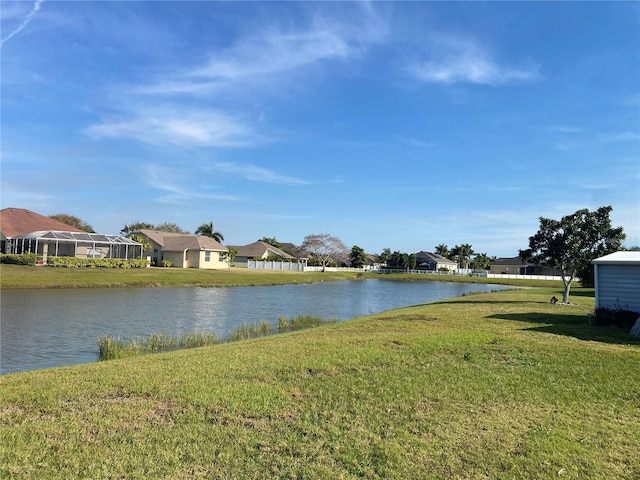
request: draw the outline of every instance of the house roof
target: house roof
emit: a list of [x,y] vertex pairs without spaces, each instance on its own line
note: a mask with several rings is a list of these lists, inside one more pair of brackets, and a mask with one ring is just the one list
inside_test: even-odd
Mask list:
[[285,243],[281,243],[280,249],[294,256],[294,257],[301,258],[308,257],[311,255],[307,252],[306,252],[293,243],[287,242]]
[[243,246],[233,246],[238,251],[237,256],[242,257],[260,257],[264,256],[266,252],[270,252],[281,258],[287,259],[291,259],[295,258],[284,251],[265,242],[259,241]]
[[194,250],[205,250],[226,251],[227,248],[215,240],[209,237],[190,234],[183,234],[143,229],[133,233],[139,233],[144,235],[162,247],[163,251],[184,251],[185,249]]
[[640,265],[640,251],[619,251],[599,258],[592,261],[593,264],[609,264]]
[[12,238],[17,236],[39,231],[53,231],[80,232],[87,233],[82,230],[26,209],[14,208],[5,208],[0,211],[0,230],[3,238]]
[[497,258],[493,263],[492,261],[491,265],[501,266],[506,265],[514,265],[519,266],[532,265],[529,263],[524,261],[519,257],[504,257],[502,258]]
[[449,259],[441,255],[429,252],[421,251],[416,254],[416,261],[419,263],[429,262],[433,262],[439,264],[453,264],[457,265],[457,262]]

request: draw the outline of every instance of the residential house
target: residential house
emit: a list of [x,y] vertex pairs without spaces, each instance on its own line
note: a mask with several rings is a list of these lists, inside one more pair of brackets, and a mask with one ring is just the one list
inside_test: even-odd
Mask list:
[[1,252],[18,254],[29,253],[35,253],[42,256],[42,263],[46,263],[48,256],[69,256],[81,258],[141,258],[142,245],[121,235],[114,235],[90,233],[26,209],[12,208],[0,209],[0,244]]
[[297,259],[281,249],[262,241],[256,241],[256,242],[243,246],[233,246],[229,247],[238,250],[233,262],[235,266],[247,268],[249,260],[276,260],[293,261]]
[[293,243],[285,242],[286,243],[281,243],[279,248],[285,252],[291,255],[295,258],[301,259],[310,257],[310,254],[301,249],[301,248]]
[[524,261],[519,257],[505,257],[501,258],[498,258],[489,266],[489,274],[527,275],[536,275],[559,276],[563,273],[558,269],[551,268]]
[[152,258],[152,265],[161,266],[165,263],[170,263],[171,266],[179,268],[218,269],[229,267],[224,254],[228,252],[227,248],[212,238],[190,234],[182,234],[144,229],[132,233],[144,236],[149,240],[150,248],[144,253]]
[[454,272],[458,270],[458,263],[441,255],[429,252],[421,251],[416,254],[416,268],[418,269],[434,271],[443,271]]

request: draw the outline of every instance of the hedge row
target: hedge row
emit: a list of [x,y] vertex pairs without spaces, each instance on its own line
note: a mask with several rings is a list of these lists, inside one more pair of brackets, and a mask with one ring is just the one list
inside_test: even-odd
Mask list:
[[[98,258],[94,259],[90,258],[62,257],[48,257],[47,266],[70,268],[143,268],[147,267],[147,259],[128,259]],[[41,258],[34,254],[2,254],[0,257],[0,263],[20,265],[35,265]]]
[[87,258],[65,257],[49,257],[47,263],[48,266],[56,267],[75,268],[145,268],[148,264],[146,259],[125,259],[103,258]]
[[6,264],[23,265],[35,265],[38,259],[36,254],[2,254],[0,257],[0,263]]

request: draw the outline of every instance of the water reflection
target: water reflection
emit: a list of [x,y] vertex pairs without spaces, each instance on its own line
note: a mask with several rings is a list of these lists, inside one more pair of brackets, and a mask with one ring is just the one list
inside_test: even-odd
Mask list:
[[153,333],[176,334],[192,332],[214,332],[221,338],[227,336],[240,325],[268,321],[275,325],[279,316],[312,315],[343,320],[386,310],[459,296],[472,291],[488,291],[507,288],[493,285],[429,282],[406,283],[383,280],[364,280],[264,287],[204,288],[141,288],[6,290],[1,295],[0,373],[4,373],[91,362],[97,358],[96,339],[103,335],[126,338],[146,336]]

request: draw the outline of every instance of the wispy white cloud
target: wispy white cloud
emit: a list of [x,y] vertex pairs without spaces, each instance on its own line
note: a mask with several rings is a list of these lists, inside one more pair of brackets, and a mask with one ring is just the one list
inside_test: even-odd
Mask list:
[[413,147],[422,148],[431,148],[435,147],[439,145],[439,143],[426,141],[419,139],[408,137],[401,135],[397,135],[396,138],[399,142]]
[[[35,0],[34,4],[32,8],[21,23],[5,37],[0,40],[0,48],[9,40],[15,36],[23,30],[33,19],[40,9],[42,4],[45,0]],[[5,8],[4,4],[2,8]]]
[[311,184],[306,180],[294,177],[279,174],[273,171],[257,166],[248,164],[244,165],[231,162],[220,162],[213,165],[211,168],[217,171],[239,175],[249,180],[264,183],[271,183],[289,185],[294,186]]
[[179,169],[151,164],[141,166],[143,181],[149,186],[164,193],[155,199],[161,203],[175,204],[178,203],[187,203],[194,200],[212,200],[235,201],[240,200],[237,196],[220,193],[216,193],[214,186],[209,185],[205,188],[199,185],[198,181],[191,170]]
[[91,125],[84,130],[86,134],[95,138],[133,138],[146,143],[157,145],[174,145],[182,147],[235,147],[244,146],[259,141],[251,128],[240,120],[222,112],[214,110],[196,109],[167,105],[163,107],[137,107],[130,111],[123,111],[114,119],[107,120]]
[[355,21],[346,22],[337,18],[328,18],[318,15],[312,16],[307,25],[293,28],[275,24],[259,29],[249,36],[239,38],[228,48],[211,52],[204,63],[175,73],[167,79],[165,74],[160,82],[135,87],[138,93],[152,95],[213,95],[234,88],[244,88],[243,93],[247,95],[246,86],[251,85],[264,85],[277,78],[280,88],[287,88],[295,74],[306,72],[326,62],[345,62],[364,54],[370,46],[382,40],[388,34],[386,25],[371,8],[365,7],[361,16]]
[[429,83],[435,83],[448,85],[458,83],[470,83],[496,86],[506,84],[539,80],[541,76],[537,65],[516,68],[498,63],[487,49],[478,43],[450,36],[435,36],[430,39],[428,51],[423,58],[417,60],[408,65],[407,70],[409,74],[419,81]]
[[622,131],[624,132],[604,133],[598,134],[596,137],[596,141],[600,143],[610,143],[617,142],[636,141],[640,140],[640,134],[636,132],[628,131]]
[[572,126],[562,125],[554,125],[556,126],[551,126],[546,128],[547,131],[550,131],[556,133],[580,133],[583,131],[581,128]]

